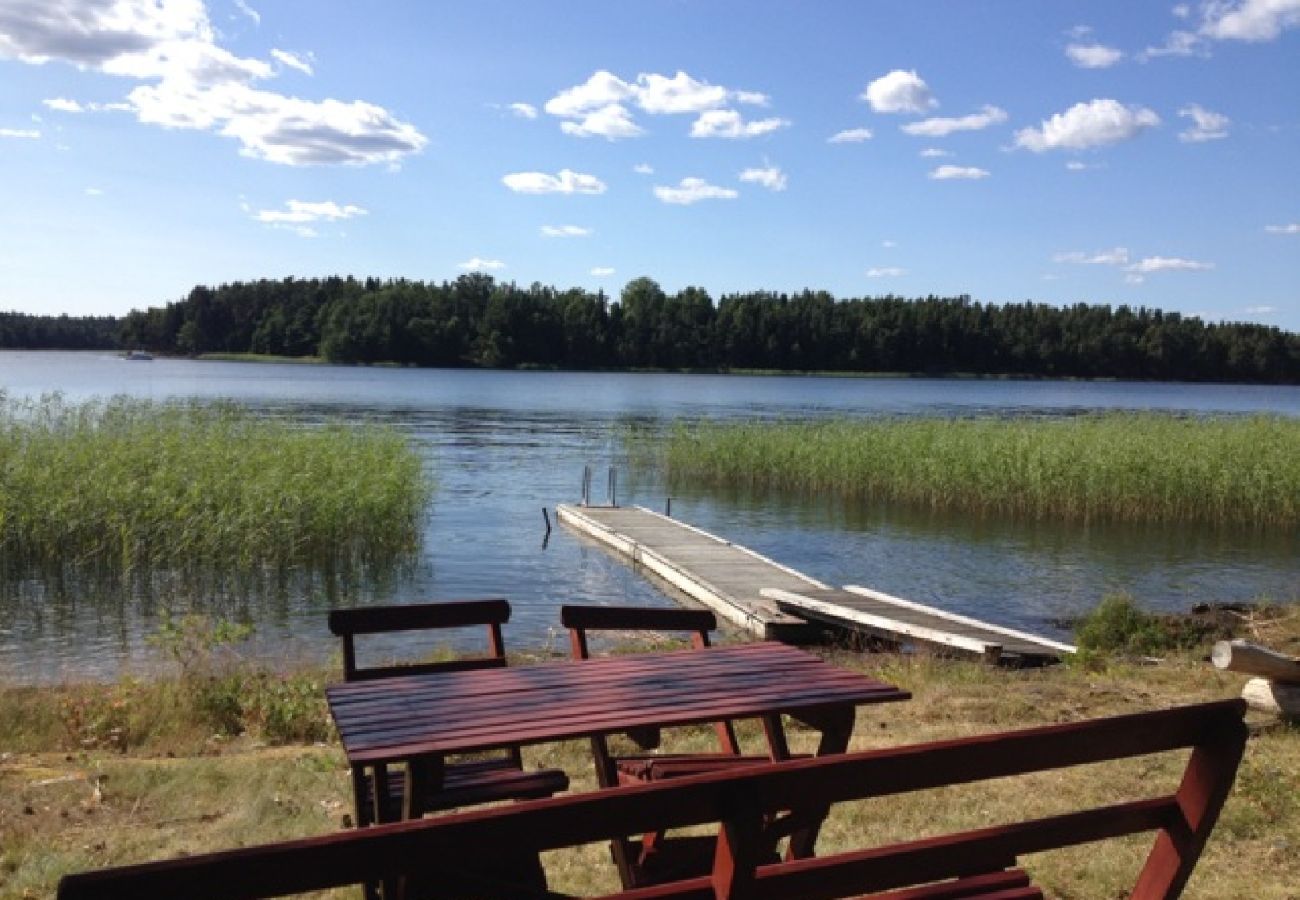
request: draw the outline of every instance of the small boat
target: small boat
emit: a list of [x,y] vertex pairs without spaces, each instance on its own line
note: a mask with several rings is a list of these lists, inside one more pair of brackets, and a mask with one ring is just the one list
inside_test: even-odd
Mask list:
[[153,361],[153,356],[145,350],[132,350],[127,352],[124,357],[126,360],[141,361]]

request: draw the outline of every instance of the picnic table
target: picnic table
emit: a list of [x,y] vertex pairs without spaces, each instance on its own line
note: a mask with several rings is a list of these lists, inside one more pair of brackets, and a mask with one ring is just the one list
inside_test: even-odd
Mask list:
[[785,713],[820,731],[817,756],[846,751],[857,705],[909,699],[910,693],[827,663],[809,653],[778,643],[764,642],[533,665],[412,675],[330,685],[325,693],[355,780],[371,770],[378,786],[386,783],[388,765],[408,763],[405,817],[418,817],[422,812],[414,802],[423,788],[440,784],[442,758],[448,754],[470,753],[508,745],[536,744],[624,732],[647,726],[681,726],[727,719],[759,718],[774,761],[790,757],[780,717]]

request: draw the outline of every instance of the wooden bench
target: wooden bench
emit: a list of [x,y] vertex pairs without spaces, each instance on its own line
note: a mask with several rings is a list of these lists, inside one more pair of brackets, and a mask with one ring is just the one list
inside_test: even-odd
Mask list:
[[[920,745],[755,766],[593,793],[541,800],[276,844],[66,876],[59,885],[59,900],[100,900],[124,897],[259,898],[381,879],[407,878],[412,897],[435,885],[437,897],[514,898],[562,895],[500,883],[467,872],[485,870],[502,850],[536,852],[608,840],[615,836],[661,828],[721,823],[711,874],[615,895],[623,900],[785,898],[820,900],[870,895],[881,900],[1026,900],[1043,896],[1015,866],[1021,855],[1144,832],[1157,834],[1130,896],[1138,900],[1178,897],[1192,871],[1229,792],[1245,746],[1244,703],[1234,700]],[[1176,792],[1019,822],[815,858],[772,862],[764,821],[784,808],[887,796],[904,805],[909,792],[1181,749],[1193,748]]]

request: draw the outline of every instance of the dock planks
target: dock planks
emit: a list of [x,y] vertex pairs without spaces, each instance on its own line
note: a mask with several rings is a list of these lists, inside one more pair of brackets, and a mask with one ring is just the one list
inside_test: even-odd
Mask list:
[[980,656],[990,661],[1005,659],[1040,661],[1057,659],[1076,650],[1067,644],[909,601],[864,587],[850,586],[838,590],[730,541],[642,507],[600,507],[563,504],[557,507],[557,520],[615,551],[636,565],[673,585],[729,622],[762,638],[795,641],[811,638],[815,628],[810,623],[828,624],[876,636],[901,644],[924,645]]

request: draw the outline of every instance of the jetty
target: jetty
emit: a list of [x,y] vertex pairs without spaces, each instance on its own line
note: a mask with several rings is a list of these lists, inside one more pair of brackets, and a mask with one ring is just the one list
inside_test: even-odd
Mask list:
[[815,639],[830,625],[903,646],[926,646],[949,652],[976,655],[991,662],[1012,661],[1034,664],[1056,660],[1075,651],[1072,645],[932,607],[859,586],[835,588],[731,541],[647,508],[564,504],[556,508],[557,520],[632,563],[639,570],[666,582],[730,623],[762,638],[799,643]]

